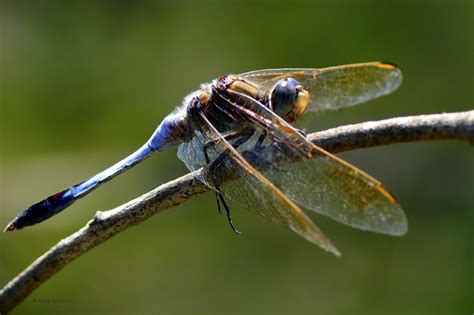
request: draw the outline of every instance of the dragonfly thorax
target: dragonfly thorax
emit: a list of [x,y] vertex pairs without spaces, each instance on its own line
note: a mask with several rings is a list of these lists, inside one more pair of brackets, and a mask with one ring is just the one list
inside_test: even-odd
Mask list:
[[245,97],[251,98],[269,108],[289,123],[296,121],[304,112],[309,103],[309,94],[296,80],[290,77],[279,80],[270,91],[263,91],[256,85],[238,76],[232,75],[225,75],[209,84],[202,85],[201,89],[190,94],[184,100],[183,105],[166,117],[149,140],[150,147],[155,151],[162,150],[190,140],[193,136],[194,129],[200,126],[194,126],[189,116],[189,108],[198,106],[219,132],[238,132],[248,127],[248,122],[242,120],[234,110],[238,107],[246,108],[251,111],[253,106],[247,107]]

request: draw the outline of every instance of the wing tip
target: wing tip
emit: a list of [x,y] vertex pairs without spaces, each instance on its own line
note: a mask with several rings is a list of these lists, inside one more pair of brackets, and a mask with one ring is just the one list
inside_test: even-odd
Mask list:
[[341,253],[335,245],[328,239],[325,239],[322,243],[320,239],[317,240],[310,240],[310,241],[326,251],[333,254],[337,257],[341,257],[342,255]]
[[342,255],[340,251],[333,245],[333,246],[334,247],[329,250],[328,251],[332,253],[337,257],[339,258],[343,256]]
[[400,221],[392,230],[390,234],[390,235],[395,236],[403,236],[407,234],[408,232],[408,221],[406,215],[400,207],[401,220]]
[[397,212],[398,220],[399,223],[394,225],[389,231],[380,231],[383,233],[388,234],[394,236],[402,236],[408,233],[408,221],[406,215],[397,200],[395,196],[381,185],[376,188],[386,199]]
[[371,229],[368,229],[374,232],[380,233],[392,236],[405,236],[408,232],[408,220],[406,214],[398,203],[395,203],[392,208],[393,212],[389,221],[387,221],[391,223],[385,225],[385,228],[381,229],[377,228]]
[[389,70],[399,70],[400,68],[395,63],[383,61],[377,64],[377,67],[382,69]]
[[310,242],[315,244],[326,251],[331,253],[335,255],[337,257],[341,257],[342,255],[338,248],[321,232],[315,235],[311,235],[311,237],[306,237]]
[[394,232],[393,236],[403,236],[407,234],[408,232],[408,225],[405,221],[405,223],[400,225],[399,229],[398,229]]

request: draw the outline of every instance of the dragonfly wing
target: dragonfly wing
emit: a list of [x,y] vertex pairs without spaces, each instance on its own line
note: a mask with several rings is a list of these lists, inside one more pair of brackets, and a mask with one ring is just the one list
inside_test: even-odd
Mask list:
[[[208,140],[199,132],[195,132],[194,137],[189,142],[185,142],[179,145],[177,154],[179,159],[183,162],[190,171],[194,171],[199,169],[207,165],[208,163],[205,158],[204,149],[205,144]],[[209,152],[210,156],[211,154],[210,160],[212,161],[216,158],[214,149]]]
[[[190,142],[182,144],[179,149],[178,155],[192,171],[200,165],[206,165],[206,154],[215,160],[210,165],[206,177],[199,178],[201,181],[243,207],[275,223],[289,228],[307,240],[336,255],[341,255],[337,249],[323,233],[296,204],[287,197],[266,178],[232,146],[232,144],[223,138],[211,124],[207,121],[203,131],[205,136],[198,135]],[[205,143],[204,138],[215,140],[215,145],[209,146],[204,153]],[[251,139],[248,143],[255,143]]]
[[309,159],[302,155],[298,150],[283,143],[274,146],[266,153],[261,153],[255,158],[260,159],[264,158],[278,160],[289,154],[296,158],[299,154],[298,162],[285,163],[268,170],[261,171],[270,181],[290,198],[303,207],[328,216],[333,219],[344,224],[363,230],[368,230],[391,235],[404,235],[407,230],[407,223],[405,215],[400,206],[393,197],[380,183],[345,165],[326,155],[314,155]]
[[[342,223],[365,230],[369,230],[392,235],[401,235],[407,232],[407,223],[405,215],[400,206],[395,199],[380,182],[359,169],[313,144],[286,122],[262,104],[248,96],[245,104],[252,103],[253,111],[242,107],[238,108],[242,117],[246,117],[267,134],[272,141],[262,149],[243,153],[244,156],[250,155],[255,161],[272,161],[274,166],[269,167],[264,163],[257,168],[279,189],[297,203],[307,208],[326,215]],[[255,114],[256,109],[260,114]],[[240,97],[245,98],[245,94]]]
[[319,112],[353,106],[390,93],[397,89],[400,85],[402,80],[402,74],[399,68],[393,64],[378,62],[363,63],[318,69],[307,69],[301,68],[289,69],[259,70],[241,74],[240,76],[258,86],[261,91],[269,91],[279,80],[287,77],[291,77],[299,81],[302,85],[310,94],[310,104],[307,111]]

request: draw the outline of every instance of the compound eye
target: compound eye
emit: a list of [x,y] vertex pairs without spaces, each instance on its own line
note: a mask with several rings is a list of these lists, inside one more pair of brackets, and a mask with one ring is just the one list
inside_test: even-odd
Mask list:
[[299,85],[298,81],[292,78],[286,78],[277,82],[272,91],[271,98],[271,109],[277,114],[281,116],[287,114],[292,108],[293,104],[294,104],[298,94],[298,89]]

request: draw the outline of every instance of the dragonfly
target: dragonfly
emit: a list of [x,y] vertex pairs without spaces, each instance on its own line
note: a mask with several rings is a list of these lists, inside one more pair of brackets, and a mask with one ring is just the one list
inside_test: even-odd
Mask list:
[[353,106],[390,93],[400,87],[402,76],[400,69],[394,64],[382,62],[369,62],[324,68],[291,68],[258,70],[235,75],[225,75],[205,84],[184,98],[183,103],[163,119],[147,142],[132,154],[101,172],[67,189],[52,195],[20,212],[6,227],[4,231],[12,231],[41,222],[57,214],[111,179],[157,152],[177,147],[178,156],[191,172],[206,167],[207,172],[195,172],[201,182],[210,187],[215,193],[219,212],[225,212],[232,229],[238,233],[233,223],[226,200],[230,200],[270,221],[290,229],[305,239],[336,255],[340,255],[339,250],[308,216],[305,211],[311,210],[355,228],[391,235],[403,235],[407,230],[406,216],[395,198],[380,182],[363,171],[309,141],[303,131],[293,126],[304,114],[311,112],[321,112]]

